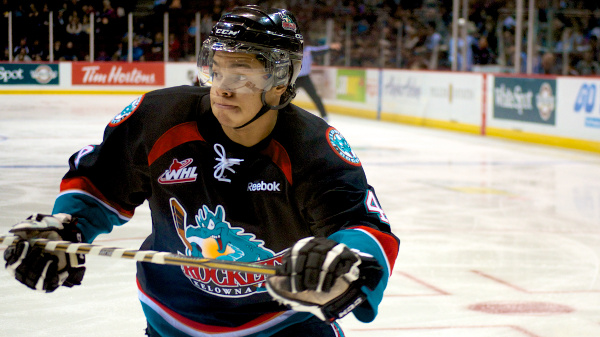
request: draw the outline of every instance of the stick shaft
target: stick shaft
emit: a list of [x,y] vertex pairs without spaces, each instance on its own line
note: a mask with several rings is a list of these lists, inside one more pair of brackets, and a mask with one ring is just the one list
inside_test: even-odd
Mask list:
[[[44,239],[33,239],[29,242],[48,251],[52,251],[81,254],[127,259],[143,262],[158,264],[199,267],[250,273],[270,276],[276,274],[274,266],[243,262],[227,261],[205,258],[199,258],[183,255],[147,250],[131,250],[114,247],[102,246],[101,245],[72,243],[67,241],[56,241]],[[9,245],[14,245],[21,238],[11,235],[0,235],[0,244]]]

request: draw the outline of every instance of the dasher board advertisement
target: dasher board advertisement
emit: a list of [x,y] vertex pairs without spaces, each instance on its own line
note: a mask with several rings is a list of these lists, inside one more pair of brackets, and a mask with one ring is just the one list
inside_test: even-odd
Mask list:
[[556,91],[556,79],[550,79],[523,78],[511,77],[502,77],[496,76],[494,81],[493,98],[493,118],[507,120],[548,125],[556,125]]
[[0,85],[59,85],[59,66],[58,64],[12,63],[0,63]]
[[573,138],[584,139],[594,141],[600,141],[600,79],[590,77],[574,78],[561,77],[558,81],[558,87],[560,94],[558,101],[558,123],[560,135]]
[[78,62],[74,62],[72,66],[72,85],[91,85],[100,86],[104,85],[133,86],[160,86],[165,85],[165,65],[161,62],[132,63],[122,62],[104,62],[100,63]]

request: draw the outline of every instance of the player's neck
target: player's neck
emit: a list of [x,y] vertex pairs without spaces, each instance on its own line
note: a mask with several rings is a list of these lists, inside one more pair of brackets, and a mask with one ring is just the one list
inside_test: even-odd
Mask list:
[[278,112],[277,110],[270,110],[262,116],[245,127],[238,129],[227,127],[222,127],[226,136],[234,142],[247,147],[254,146],[264,139],[271,133],[275,126],[277,120]]

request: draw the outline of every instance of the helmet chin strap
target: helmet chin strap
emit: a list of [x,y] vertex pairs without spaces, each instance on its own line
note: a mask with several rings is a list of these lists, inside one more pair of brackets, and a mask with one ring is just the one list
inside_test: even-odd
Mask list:
[[281,104],[274,106],[270,105],[266,103],[266,91],[263,91],[261,96],[261,100],[263,105],[262,107],[254,117],[244,124],[240,126],[236,127],[233,128],[236,129],[240,129],[250,124],[255,121],[262,116],[267,112],[270,110],[279,110],[289,104],[289,103],[293,98],[293,96],[289,97],[286,101]]

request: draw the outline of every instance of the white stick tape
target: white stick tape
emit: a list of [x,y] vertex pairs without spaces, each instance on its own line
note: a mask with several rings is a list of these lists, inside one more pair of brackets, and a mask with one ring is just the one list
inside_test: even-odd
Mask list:
[[112,258],[121,258],[123,254],[126,250],[127,249],[115,249],[111,255]]
[[152,263],[161,264],[165,264],[165,256],[169,255],[169,253],[161,252],[156,252],[152,257]]
[[51,251],[55,250],[57,245],[62,242],[58,241],[50,241],[45,244],[44,248]]
[[76,253],[78,249],[82,246],[87,246],[87,244],[81,243],[71,243],[67,248],[66,252],[69,253]]
[[147,252],[143,251],[139,251],[135,254],[134,259],[134,260],[139,261],[143,261],[145,257],[147,254]]
[[100,251],[105,247],[99,246],[93,246],[90,250],[89,254],[92,255],[100,255]]

